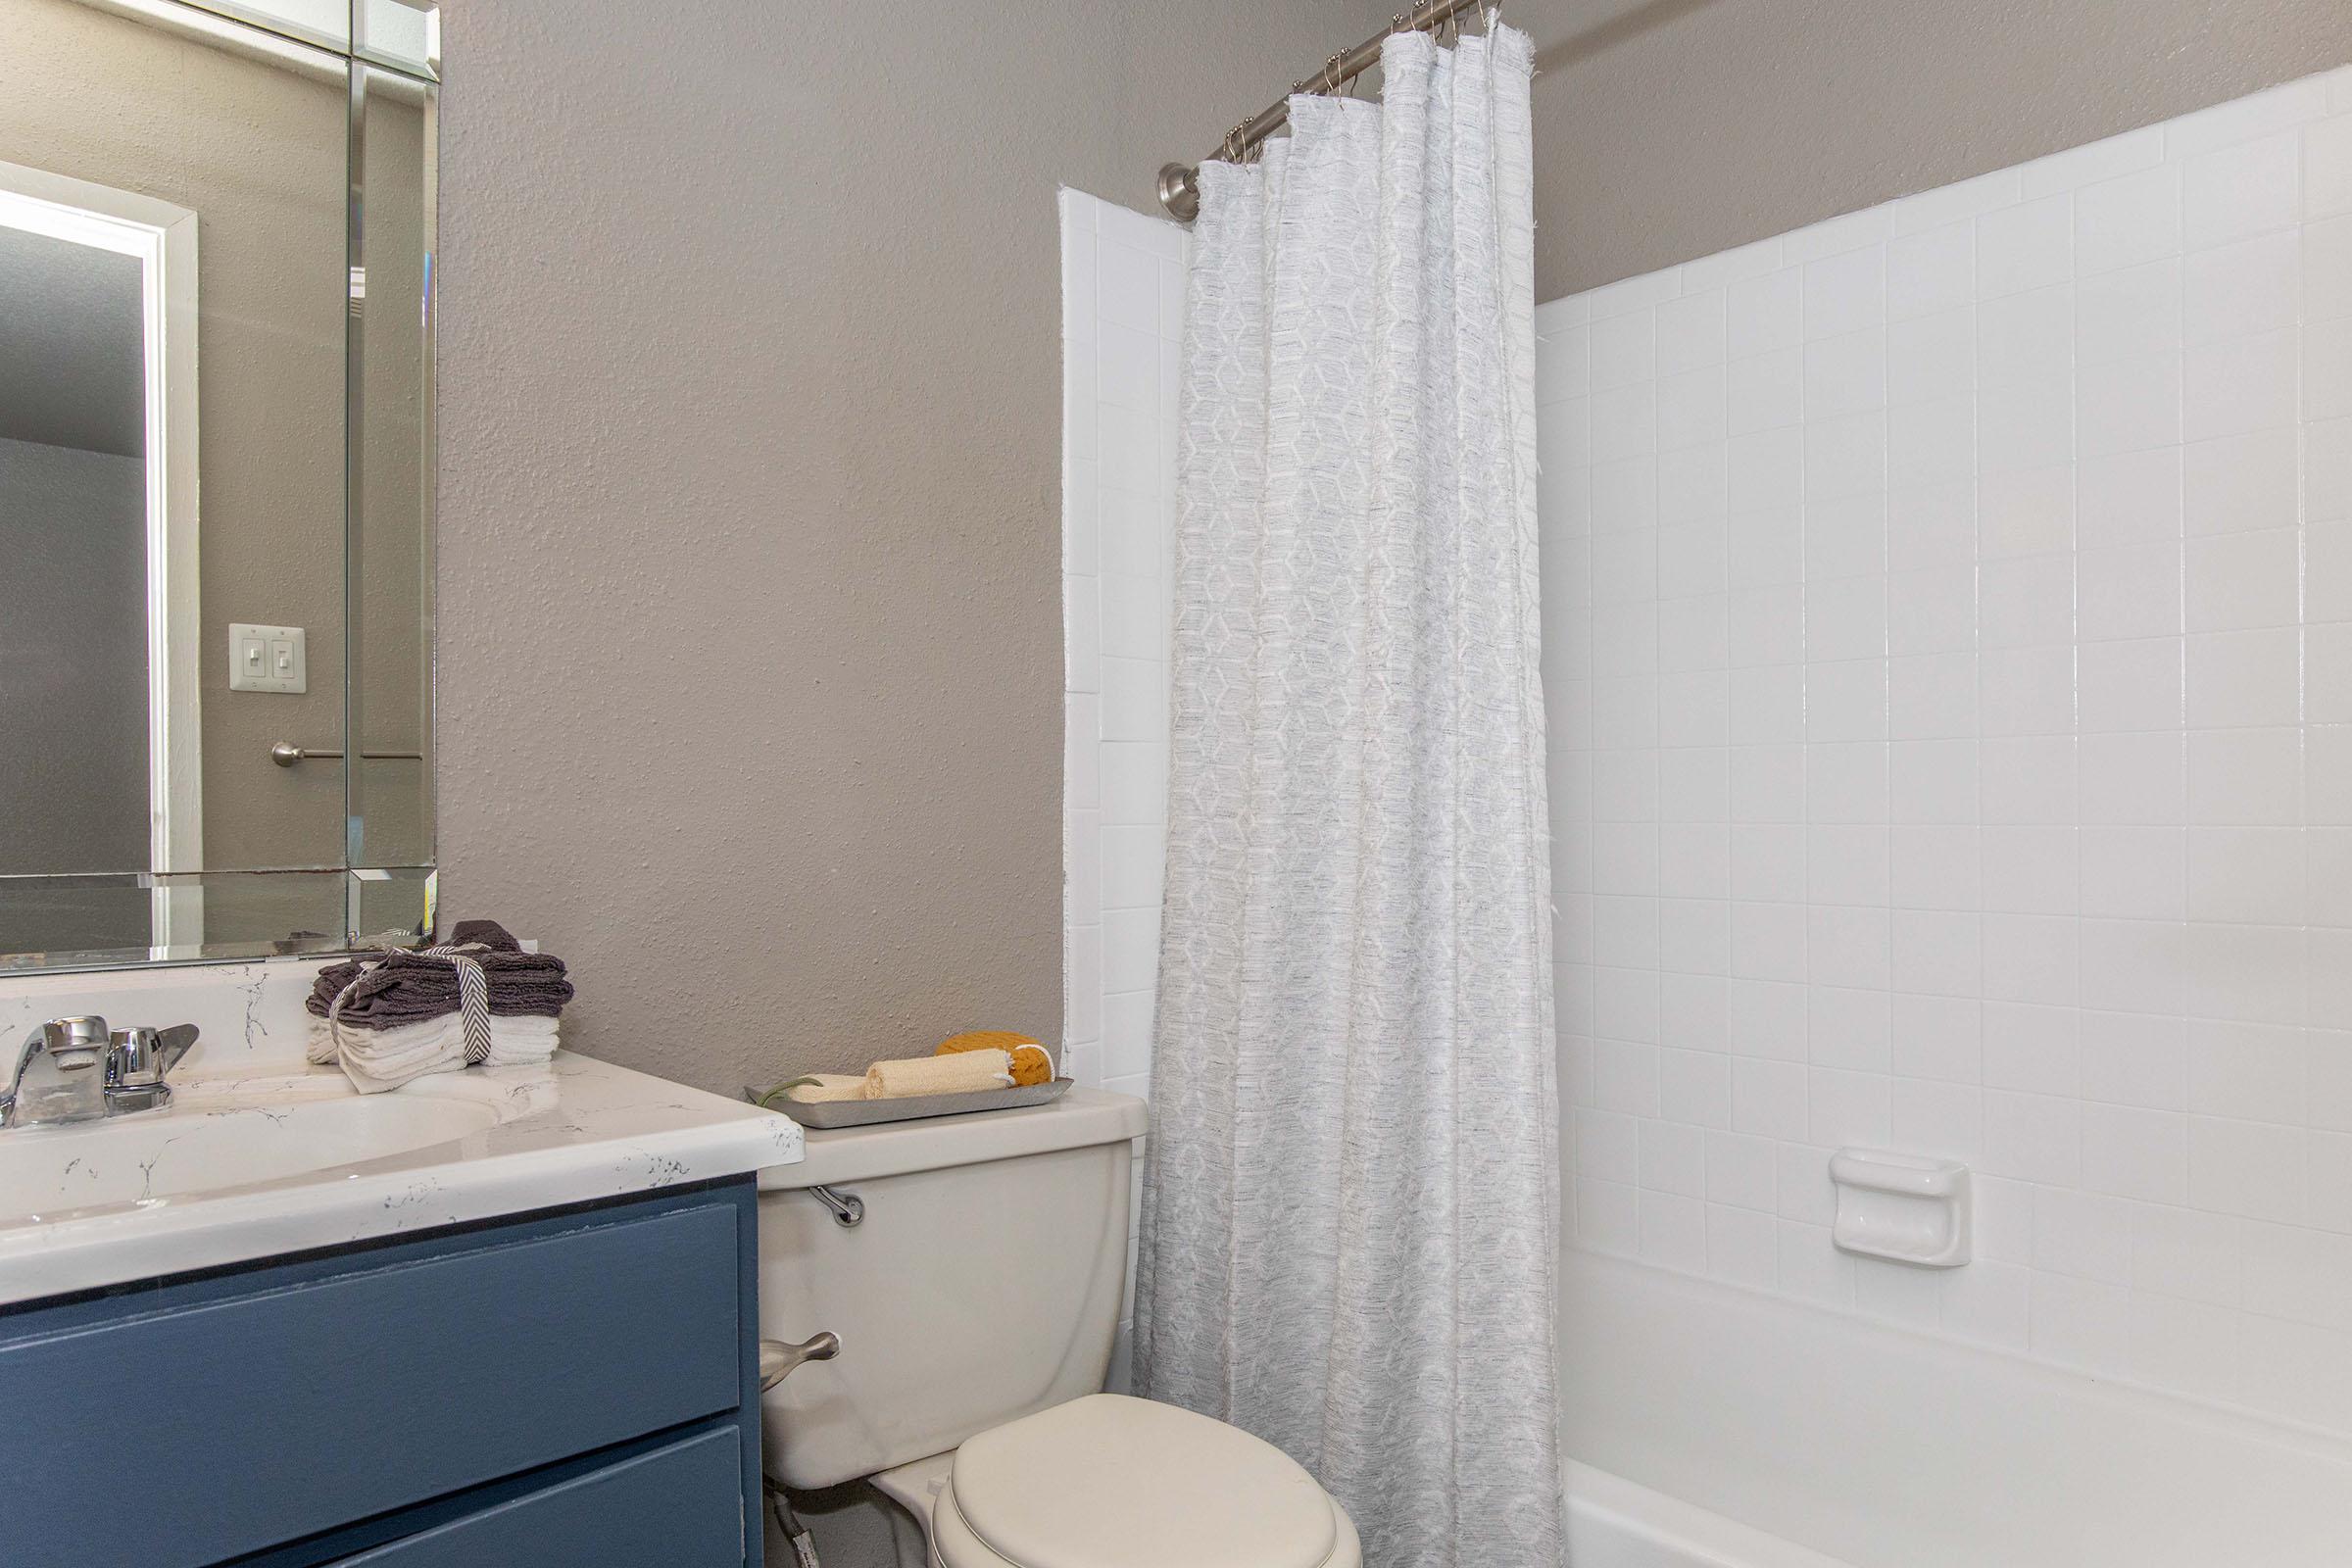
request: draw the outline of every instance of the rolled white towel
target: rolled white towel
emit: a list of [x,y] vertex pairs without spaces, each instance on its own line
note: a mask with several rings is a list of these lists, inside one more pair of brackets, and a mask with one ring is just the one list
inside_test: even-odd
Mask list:
[[[462,1016],[454,1012],[439,1018],[386,1030],[368,1030],[330,1024],[327,1019],[312,1018],[309,1056],[314,1063],[338,1062],[360,1093],[378,1093],[430,1073],[461,1070],[467,1064]],[[484,1065],[503,1066],[545,1062],[559,1047],[559,1020],[553,1016],[535,1015],[492,1015],[489,1054]]]

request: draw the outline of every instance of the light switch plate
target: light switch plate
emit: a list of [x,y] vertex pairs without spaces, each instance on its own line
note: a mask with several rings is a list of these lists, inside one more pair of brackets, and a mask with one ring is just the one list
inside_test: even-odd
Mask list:
[[229,627],[230,690],[300,695],[307,691],[307,656],[304,628],[232,622]]

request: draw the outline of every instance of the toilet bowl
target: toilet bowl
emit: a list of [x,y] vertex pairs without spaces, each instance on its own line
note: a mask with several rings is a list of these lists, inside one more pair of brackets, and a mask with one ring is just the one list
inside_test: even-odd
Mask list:
[[953,1455],[916,1462],[873,1478],[878,1488],[925,1523],[930,1568],[1350,1568],[1362,1562],[1356,1534],[1347,1514],[1299,1465],[1270,1446],[1220,1421],[1149,1401],[1105,1394],[1086,1396],[975,1436]]
[[1048,1106],[808,1133],[804,1162],[761,1172],[759,1216],[761,1335],[796,1342],[829,1329],[842,1340],[838,1356],[801,1366],[764,1397],[765,1467],[790,1490],[812,1490],[863,1479],[908,1516],[900,1548],[904,1568],[1359,1568],[1358,1538],[1344,1509],[1289,1455],[1229,1424],[1172,1406],[1102,1393],[1129,1262],[1134,1140],[1145,1130],[1144,1104],[1131,1097],[1076,1089]]

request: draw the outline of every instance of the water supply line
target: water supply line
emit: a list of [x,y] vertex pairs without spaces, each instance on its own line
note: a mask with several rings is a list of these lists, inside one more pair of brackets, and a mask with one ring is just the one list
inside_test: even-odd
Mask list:
[[[759,1345],[759,1381],[761,1395],[776,1388],[793,1372],[811,1361],[828,1360],[840,1354],[840,1338],[832,1331],[822,1330],[800,1344],[762,1339]],[[762,1473],[762,1490],[777,1527],[795,1552],[798,1568],[820,1568],[811,1534],[798,1516],[780,1480]]]

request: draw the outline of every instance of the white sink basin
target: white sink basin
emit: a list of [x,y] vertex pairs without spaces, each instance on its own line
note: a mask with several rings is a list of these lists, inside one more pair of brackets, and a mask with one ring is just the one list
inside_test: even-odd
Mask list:
[[235,1080],[233,1089],[209,1092],[199,1084],[178,1090],[173,1104],[162,1110],[50,1128],[21,1128],[0,1135],[0,1226],[236,1189],[465,1141],[501,1121],[499,1106],[474,1099],[412,1091],[368,1097],[335,1091],[340,1079]]
[[[423,1077],[387,1094],[358,1095],[340,1069],[303,1062],[299,1005],[310,982],[293,969],[291,1017],[253,1023],[240,1044],[234,1014],[220,1020],[174,1080],[174,1102],[164,1109],[65,1126],[0,1129],[0,1305],[733,1175],[802,1156],[801,1130],[789,1118],[562,1051],[544,1064],[472,1068]],[[18,1001],[22,1017],[103,1011],[79,995]],[[187,1015],[174,997],[141,1000],[152,1015]]]

